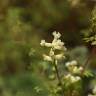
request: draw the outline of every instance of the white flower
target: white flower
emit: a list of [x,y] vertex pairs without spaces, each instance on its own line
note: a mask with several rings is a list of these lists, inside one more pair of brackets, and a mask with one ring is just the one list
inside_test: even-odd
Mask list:
[[76,78],[76,81],[78,81],[82,79],[78,76],[74,77]]
[[63,42],[59,39],[61,36],[61,34],[60,33],[55,31],[56,32],[53,32],[54,39],[53,39],[52,43],[48,43],[44,41],[46,40],[41,40],[40,46],[41,44],[41,46],[50,47],[49,57],[48,55],[44,55],[43,58],[44,56],[44,60],[51,61],[55,60],[56,61],[60,60],[61,59],[65,58],[64,53],[56,54],[55,53],[56,50],[59,50],[63,52],[66,51],[66,47],[64,46],[64,42]]
[[71,61],[71,65],[76,66],[77,65],[77,61],[76,60],[72,60],[74,61]]
[[68,67],[70,66],[70,62],[68,62],[65,64],[67,68]]
[[66,67],[72,66],[76,66],[77,65],[77,61],[76,60],[72,60],[74,61],[68,62],[66,63]]
[[78,76],[72,76],[71,78],[71,82],[74,83],[79,81],[80,80],[82,79]]
[[76,64],[77,66],[77,62],[78,61],[74,60],[70,62],[68,62],[67,61],[66,66],[71,73],[74,74],[80,74],[82,72],[83,68],[84,67],[77,67]]
[[53,32],[54,40],[53,38],[52,44],[54,49],[58,49],[61,50],[64,48],[64,52],[66,48],[64,46],[64,42],[63,42],[59,39],[61,36],[62,35],[58,32],[59,33]]
[[73,69],[73,73],[79,73],[79,71],[76,65]]
[[79,68],[76,66],[74,66],[73,71],[73,73],[77,73],[78,74],[82,72],[83,68],[84,67],[79,67]]
[[93,90],[93,93],[96,94],[96,85]]
[[41,41],[40,45],[43,46],[48,47],[52,47],[52,44],[50,43],[45,42],[45,40],[41,40]]
[[45,40],[41,40],[41,41],[40,45],[43,46],[45,46],[45,42],[46,44]]
[[51,49],[49,54],[50,56],[54,56],[54,51]]
[[51,57],[44,54],[43,56],[45,61],[52,61],[52,58]]
[[54,49],[62,50],[66,51],[66,49],[64,45],[64,42],[63,42],[59,39],[54,38],[53,42],[52,40],[52,45]]
[[63,42],[59,39],[61,36],[62,35],[58,32],[53,32],[54,39],[53,39],[52,43],[48,43],[44,41],[46,40],[41,40],[41,41],[40,45],[43,46],[47,47],[51,47],[55,49],[62,50],[66,51],[66,47],[64,46],[64,42]]
[[59,37],[60,39],[61,35],[59,32],[54,31],[53,34],[54,38],[58,39]]
[[65,43],[60,40],[56,40],[58,41],[56,42],[58,46],[63,46],[64,44]]
[[73,76],[71,76],[70,81],[71,79],[71,83],[72,83],[76,82],[76,78]]
[[70,79],[70,83],[74,83],[79,81],[80,80],[82,79],[78,76],[74,76],[70,74],[66,75],[68,76],[65,76],[65,80],[66,78],[69,82]]
[[64,77],[67,79],[71,77],[71,74],[68,74]]
[[48,47],[52,47],[52,44],[50,43],[45,43],[45,46]]
[[83,67],[79,67],[78,71],[79,69],[80,73],[83,69]]
[[58,60],[63,59],[61,58],[65,58],[64,54],[57,54],[59,55],[55,55],[55,59]]

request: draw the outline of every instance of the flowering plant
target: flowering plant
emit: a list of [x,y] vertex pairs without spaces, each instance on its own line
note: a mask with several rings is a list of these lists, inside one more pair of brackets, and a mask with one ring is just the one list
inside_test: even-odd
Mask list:
[[[44,47],[48,47],[50,50],[48,55],[44,54],[43,55],[44,60],[49,62],[52,63],[53,68],[55,72],[55,76],[58,78],[55,78],[56,84],[57,85],[53,86],[51,90],[50,89],[50,93],[49,96],[80,96],[80,94],[82,87],[82,80],[84,79],[81,79],[85,76],[93,76],[87,69],[86,71],[84,66],[80,66],[76,60],[73,60],[65,63],[65,66],[67,70],[66,69],[63,75],[61,75],[58,69],[59,61],[61,61],[61,60],[66,58],[65,53],[67,50],[67,49],[64,44],[65,43],[60,40],[61,35],[60,33],[55,31],[56,32],[52,32],[54,33],[52,34],[54,38],[52,42],[50,43],[46,42],[45,40],[41,40],[41,41],[40,45]],[[56,53],[59,49],[59,53],[58,54]]]

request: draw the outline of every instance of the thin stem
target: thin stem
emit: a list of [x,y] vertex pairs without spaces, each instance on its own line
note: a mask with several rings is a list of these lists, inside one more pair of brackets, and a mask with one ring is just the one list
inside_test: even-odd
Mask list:
[[83,65],[83,67],[82,74],[84,72],[86,68],[89,64],[91,60],[91,59],[93,56],[94,52],[94,48],[93,47],[91,52],[90,52],[88,57],[86,61]]
[[53,62],[55,69],[58,81],[62,89],[62,96],[64,96],[64,92],[62,83],[59,73],[57,66],[57,61],[54,60],[54,64]]
[[82,66],[83,67],[82,74],[84,72],[86,68],[89,64],[89,63],[91,56],[92,55],[89,55],[86,61]]

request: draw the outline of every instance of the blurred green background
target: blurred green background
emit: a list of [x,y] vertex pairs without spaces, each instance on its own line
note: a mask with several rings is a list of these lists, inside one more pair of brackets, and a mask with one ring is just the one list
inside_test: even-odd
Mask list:
[[[45,39],[50,42],[52,40],[52,36],[51,35],[53,31],[59,31],[62,35],[62,40],[65,41],[65,45],[69,48],[69,53],[71,58],[74,59],[76,58],[80,63],[83,63],[86,57],[87,51],[87,47],[82,40],[81,31],[89,26],[89,19],[91,15],[91,11],[92,11],[95,5],[96,1],[94,0],[0,0],[0,96],[47,96],[48,90],[48,79],[45,75],[51,73],[46,69],[49,67],[47,63],[43,61],[42,55],[44,52],[44,48],[43,50],[40,46],[40,41],[41,39]],[[37,91],[39,90],[40,92]]]

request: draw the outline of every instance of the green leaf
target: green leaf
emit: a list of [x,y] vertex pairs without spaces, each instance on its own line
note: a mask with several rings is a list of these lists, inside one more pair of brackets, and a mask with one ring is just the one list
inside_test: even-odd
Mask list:
[[86,70],[84,73],[85,76],[88,77],[93,77],[94,76],[91,70]]

